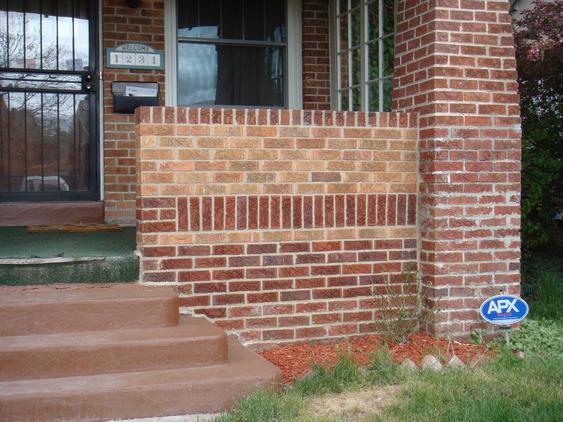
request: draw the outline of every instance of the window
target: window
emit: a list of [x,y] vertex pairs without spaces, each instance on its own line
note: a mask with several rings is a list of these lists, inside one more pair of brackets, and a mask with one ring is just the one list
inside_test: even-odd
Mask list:
[[338,110],[363,111],[389,111],[391,107],[394,51],[394,28],[395,6],[394,0],[334,0],[333,9],[333,21],[335,30],[335,57],[336,61],[335,84],[336,89],[335,102]]
[[273,106],[284,107],[287,103],[286,63],[287,59],[286,6],[284,0],[185,0],[177,2],[177,104],[189,106],[211,106],[215,105],[250,106]]

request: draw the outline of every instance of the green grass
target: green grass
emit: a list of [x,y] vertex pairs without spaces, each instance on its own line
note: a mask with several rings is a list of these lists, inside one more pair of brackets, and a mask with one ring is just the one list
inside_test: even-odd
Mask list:
[[439,421],[551,421],[560,420],[563,416],[563,382],[561,376],[563,368],[563,360],[557,357],[549,360],[535,359],[519,359],[508,353],[504,353],[485,367],[474,371],[466,370],[447,371],[443,373],[423,372],[408,382],[404,396],[374,420],[382,421],[395,420]]
[[[530,304],[530,314],[519,330],[512,333],[510,347],[505,347],[502,342],[495,343],[498,355],[482,368],[446,370],[438,373],[430,371],[405,372],[392,362],[388,350],[381,348],[376,352],[367,368],[359,368],[346,353],[342,353],[338,364],[332,368],[316,366],[310,374],[278,394],[263,392],[256,393],[241,401],[233,411],[220,417],[219,422],[325,422],[343,419],[321,418],[308,412],[308,402],[312,396],[316,396],[401,383],[404,387],[395,402],[380,413],[372,415],[364,422],[397,421],[447,422],[454,421],[563,421],[563,259],[553,259],[542,262],[543,257],[536,261],[525,263],[524,275],[527,288],[526,298]],[[516,357],[513,350],[522,350],[526,353],[523,359]]]

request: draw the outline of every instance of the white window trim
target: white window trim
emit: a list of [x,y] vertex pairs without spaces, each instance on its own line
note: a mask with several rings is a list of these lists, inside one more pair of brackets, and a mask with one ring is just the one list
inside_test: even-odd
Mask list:
[[[288,7],[287,16],[287,32],[288,36],[287,51],[287,85],[288,107],[292,109],[302,109],[303,99],[302,56],[302,0],[287,0]],[[177,55],[176,0],[165,0],[164,7],[165,14],[164,18],[165,32],[165,102],[166,106],[177,106]]]

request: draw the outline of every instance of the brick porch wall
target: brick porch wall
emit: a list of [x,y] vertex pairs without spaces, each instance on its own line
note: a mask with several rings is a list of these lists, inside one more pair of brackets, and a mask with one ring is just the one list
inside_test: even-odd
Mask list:
[[484,298],[501,291],[518,295],[520,287],[520,169],[521,157],[519,103],[511,21],[508,1],[461,0],[400,0],[396,40],[394,109],[419,113],[420,137],[420,266],[423,276],[425,304],[431,316],[427,329],[434,333],[466,334],[485,325],[478,313],[479,305]]
[[285,342],[308,338],[322,339],[377,331],[380,303],[374,295],[384,294],[388,288],[415,301],[416,283],[408,280],[407,273],[416,271],[417,230],[416,225],[416,123],[414,115],[393,113],[350,113],[265,110],[143,108],[138,111],[137,141],[138,189],[137,212],[142,281],[178,285],[183,311],[204,314],[248,343]]

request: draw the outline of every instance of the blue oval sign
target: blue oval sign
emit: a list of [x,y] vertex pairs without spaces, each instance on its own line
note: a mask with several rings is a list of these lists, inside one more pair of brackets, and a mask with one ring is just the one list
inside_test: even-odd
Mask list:
[[517,296],[509,295],[497,295],[487,299],[481,304],[480,313],[485,320],[491,323],[499,325],[510,325],[522,321],[527,315],[529,310],[529,306],[524,300]]

